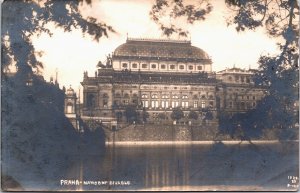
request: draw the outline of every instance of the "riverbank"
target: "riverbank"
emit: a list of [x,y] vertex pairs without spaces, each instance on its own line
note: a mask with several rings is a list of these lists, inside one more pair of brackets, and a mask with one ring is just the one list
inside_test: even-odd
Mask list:
[[299,140],[287,140],[283,141],[277,140],[253,140],[249,141],[233,140],[227,140],[217,141],[208,140],[204,141],[114,141],[116,142],[108,141],[104,144],[108,146],[113,145],[125,146],[134,145],[180,145],[209,145],[214,144],[220,142],[224,144],[273,144],[285,142],[299,142]]

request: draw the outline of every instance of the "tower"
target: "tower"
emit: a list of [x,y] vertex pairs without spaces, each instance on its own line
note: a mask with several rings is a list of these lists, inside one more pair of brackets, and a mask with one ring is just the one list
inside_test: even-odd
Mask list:
[[68,88],[65,94],[65,114],[68,119],[69,119],[73,126],[76,130],[79,130],[78,118],[76,106],[77,97],[75,92],[70,86],[69,90]]

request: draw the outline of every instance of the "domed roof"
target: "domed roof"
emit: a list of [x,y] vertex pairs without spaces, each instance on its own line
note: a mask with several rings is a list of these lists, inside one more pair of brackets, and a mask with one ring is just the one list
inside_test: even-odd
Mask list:
[[66,94],[70,96],[73,95],[71,96],[75,95],[75,93],[74,89],[71,88],[71,86],[67,89]]
[[113,55],[114,58],[141,58],[158,59],[173,60],[196,61],[205,61],[211,64],[211,61],[207,53],[201,49],[197,47],[192,46],[190,41],[166,40],[141,39],[128,39],[125,43],[116,48]]

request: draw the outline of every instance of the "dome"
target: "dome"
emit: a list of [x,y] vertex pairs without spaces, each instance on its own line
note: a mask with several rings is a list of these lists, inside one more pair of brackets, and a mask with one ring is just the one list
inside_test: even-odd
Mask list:
[[179,61],[177,60],[192,61],[200,61],[204,62],[211,63],[211,61],[207,53],[198,47],[192,46],[190,41],[168,40],[164,40],[142,39],[128,39],[125,43],[116,48],[113,54],[113,58],[137,58],[141,59],[144,58],[153,59],[174,60]]
[[66,94],[67,95],[71,96],[75,95],[75,93],[74,89],[71,88],[71,85],[70,88],[67,89]]

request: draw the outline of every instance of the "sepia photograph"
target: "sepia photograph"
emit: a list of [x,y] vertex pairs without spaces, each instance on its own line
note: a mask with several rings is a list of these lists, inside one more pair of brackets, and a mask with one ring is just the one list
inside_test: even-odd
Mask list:
[[1,0],[1,191],[223,191],[299,191],[299,1],[294,0],[65,0]]

